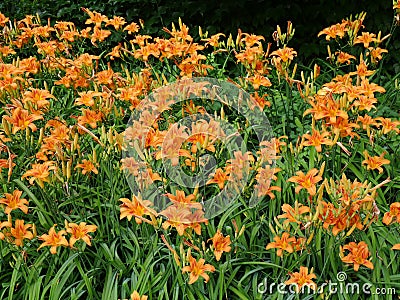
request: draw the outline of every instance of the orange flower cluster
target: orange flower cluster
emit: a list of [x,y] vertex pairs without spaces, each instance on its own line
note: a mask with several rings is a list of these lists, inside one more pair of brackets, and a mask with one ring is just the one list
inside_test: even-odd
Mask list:
[[0,205],[4,210],[8,217],[7,221],[0,222],[0,240],[4,240],[8,242],[17,246],[24,246],[24,239],[32,240],[36,235],[36,229],[34,224],[25,224],[25,221],[21,219],[15,219],[14,227],[11,213],[18,210],[22,211],[24,214],[28,214],[28,206],[29,202],[25,198],[21,198],[22,196],[22,191],[14,190],[12,194],[8,193],[4,193],[4,198],[0,198]]
[[11,217],[9,214],[8,221],[0,222],[0,240],[5,240],[10,243],[14,244],[17,246],[24,246],[24,239],[32,240],[36,235],[34,224],[25,224],[25,221],[20,219],[15,220],[14,227],[12,223]]
[[326,182],[325,186],[333,202],[320,201],[320,205],[318,219],[323,222],[323,227],[326,229],[331,229],[335,236],[339,233],[344,231],[350,229],[347,235],[351,233],[355,228],[362,229],[370,225],[373,220],[378,218],[379,210],[376,205],[375,200],[376,193],[372,189],[368,187],[367,183],[361,183],[356,180],[352,182],[343,174],[341,180],[335,183],[332,179],[330,183]]

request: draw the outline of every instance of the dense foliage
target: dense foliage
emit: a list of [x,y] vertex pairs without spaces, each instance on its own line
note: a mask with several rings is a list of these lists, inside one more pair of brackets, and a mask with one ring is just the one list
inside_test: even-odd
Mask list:
[[[399,76],[386,71],[385,59],[395,26],[373,33],[366,26],[366,13],[355,15],[316,32],[325,45],[323,53],[308,67],[297,64],[299,52],[292,44],[296,37],[291,21],[277,27],[271,38],[239,31],[223,34],[186,26],[176,15],[176,22],[148,35],[154,23],[110,15],[87,8],[71,13],[73,4],[64,13],[72,19],[42,19],[36,15],[27,15],[15,21],[0,13],[0,216],[0,299],[257,299],[307,298],[359,299],[369,291],[389,300],[399,293],[400,171],[400,97]],[[360,291],[334,292],[328,283],[359,285]],[[199,176],[202,184],[184,184],[184,179]],[[400,16],[400,1],[393,4],[395,20]],[[222,193],[227,197],[212,205],[209,201]],[[180,176],[173,175],[171,167],[180,168]],[[13,8],[15,17],[25,5],[23,0],[20,8]]]

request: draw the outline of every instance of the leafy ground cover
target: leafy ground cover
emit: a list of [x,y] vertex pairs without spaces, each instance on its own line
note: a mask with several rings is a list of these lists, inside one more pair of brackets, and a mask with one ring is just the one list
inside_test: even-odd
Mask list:
[[395,2],[392,33],[371,33],[362,25],[367,14],[361,13],[322,30],[318,35],[327,43],[327,54],[309,66],[296,65],[297,51],[289,46],[295,30],[290,21],[285,29],[277,28],[271,39],[239,31],[236,36],[198,31],[199,39],[194,39],[189,28],[180,20],[164,30],[165,36],[148,36],[140,33],[147,24],[141,20],[130,23],[118,16],[111,17],[83,8],[87,18],[86,24],[49,20],[45,23],[36,15],[13,22],[0,13],[0,99],[1,103],[0,148],[0,298],[5,299],[306,299],[356,299],[366,297],[393,299],[400,293],[398,253],[400,248],[399,93],[398,77],[385,72],[385,55],[400,14],[400,2]]

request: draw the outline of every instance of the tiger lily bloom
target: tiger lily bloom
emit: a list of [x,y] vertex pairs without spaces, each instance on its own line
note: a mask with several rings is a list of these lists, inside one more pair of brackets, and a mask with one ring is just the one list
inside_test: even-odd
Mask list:
[[28,213],[28,202],[27,200],[23,198],[21,200],[22,191],[16,190],[14,190],[12,194],[6,193],[5,194],[5,198],[0,198],[0,204],[4,204],[6,206],[4,210],[5,214],[10,214],[12,210],[20,209],[22,211],[26,214]]
[[75,168],[75,169],[78,168],[82,169],[82,174],[85,175],[87,173],[93,172],[94,174],[98,174],[98,171],[94,164],[91,161],[84,159],[81,164],[76,165]]
[[367,267],[368,268],[373,269],[374,267],[371,261],[367,260],[370,255],[367,244],[363,241],[362,241],[358,243],[358,244],[354,242],[351,242],[343,247],[341,247],[341,254],[343,254],[343,250],[348,250],[351,252],[346,256],[341,258],[342,261],[349,264],[354,264],[354,271],[358,271],[360,266],[363,265]]
[[4,116],[3,118],[7,121],[13,126],[12,129],[12,133],[14,134],[18,132],[20,130],[24,130],[28,128],[29,127],[32,131],[36,131],[37,129],[36,125],[32,122],[43,119],[43,117],[39,115],[35,114],[31,114],[26,110],[19,107],[18,107],[13,111],[11,116]]
[[80,224],[79,225],[74,223],[68,223],[65,219],[65,225],[66,231],[72,235],[70,238],[69,243],[70,247],[72,248],[76,241],[81,240],[83,240],[87,245],[91,246],[91,236],[88,235],[88,233],[92,233],[96,231],[97,227],[96,225],[88,225],[87,226],[85,222],[80,222]]
[[312,268],[309,274],[308,272],[308,268],[306,267],[302,267],[302,265],[300,268],[300,272],[295,272],[290,274],[290,279],[286,281],[285,282],[286,285],[296,284],[296,292],[299,293],[301,288],[305,286],[311,287],[314,291],[316,288],[316,284],[311,280],[316,278],[316,276],[313,272]]
[[51,254],[56,254],[57,252],[57,247],[62,246],[66,246],[67,248],[69,244],[68,242],[64,236],[67,232],[65,230],[61,230],[58,232],[55,231],[55,227],[56,225],[52,226],[47,234],[43,234],[43,235],[39,237],[39,240],[45,241],[39,246],[38,250],[42,248],[43,247],[48,246],[52,247],[50,249]]
[[311,170],[306,174],[305,174],[301,171],[296,172],[297,175],[292,177],[288,179],[289,182],[293,182],[298,184],[298,186],[296,186],[295,191],[298,195],[301,189],[305,188],[310,195],[313,196],[316,194],[316,183],[317,183],[322,180],[322,177],[318,175],[318,169],[314,168]]
[[224,171],[220,168],[218,168],[213,176],[210,180],[208,180],[206,184],[213,184],[213,183],[217,184],[220,190],[221,190],[224,188],[225,182],[229,180],[229,176],[226,171]]
[[131,300],[147,300],[148,298],[148,296],[144,295],[140,296],[140,294],[135,290],[131,295],[131,297],[130,295]]
[[288,204],[283,204],[282,207],[282,211],[285,213],[277,217],[278,219],[282,218],[287,219],[284,221],[284,225],[291,222],[299,224],[303,223],[298,219],[305,217],[300,216],[308,212],[310,212],[310,208],[307,206],[300,204],[296,201],[295,203],[295,207],[294,208],[292,207]]
[[383,171],[382,165],[386,164],[390,164],[390,161],[384,158],[385,153],[383,153],[379,156],[371,156],[369,155],[367,150],[364,150],[363,155],[364,153],[365,160],[362,161],[362,165],[367,165],[367,170],[371,170],[378,169],[380,175]]
[[225,237],[223,235],[220,231],[219,229],[218,229],[214,236],[207,241],[211,240],[213,244],[214,251],[214,255],[215,255],[217,261],[219,261],[221,257],[223,252],[230,252],[231,250],[231,242],[230,237],[229,235]]
[[334,144],[333,143],[332,141],[326,138],[326,137],[330,135],[328,132],[323,132],[321,133],[317,130],[313,129],[312,131],[312,135],[308,134],[304,134],[303,136],[306,140],[303,143],[303,145],[308,146],[313,146],[316,148],[317,152],[321,152],[322,150],[321,144],[330,145]]
[[215,267],[209,264],[205,264],[205,260],[202,258],[198,260],[198,261],[189,254],[189,266],[186,266],[182,268],[182,273],[183,273],[189,272],[189,284],[192,284],[197,281],[200,276],[204,278],[206,284],[209,280],[209,275],[204,272],[213,272],[215,271]]
[[32,224],[24,224],[24,220],[16,220],[15,223],[15,227],[11,229],[11,235],[15,238],[14,242],[16,246],[23,246],[23,240],[25,239],[29,239],[29,240],[33,239],[34,235],[33,234],[29,229],[33,227]]
[[385,213],[382,222],[387,225],[388,225],[392,222],[393,218],[396,218],[396,222],[399,223],[400,223],[400,202],[395,202],[390,205],[390,211]]
[[121,220],[126,217],[129,221],[134,217],[137,224],[141,224],[142,220],[139,218],[143,216],[143,215],[150,214],[150,210],[146,207],[152,206],[152,202],[148,200],[141,200],[137,197],[133,195],[132,200],[125,198],[118,199],[123,203],[120,206],[120,220]]
[[49,182],[50,180],[49,178],[51,169],[52,170],[56,170],[56,166],[53,165],[54,161],[48,161],[41,164],[32,164],[32,169],[29,170],[22,175],[22,178],[29,177],[31,177],[28,182],[32,185],[35,180],[42,189],[44,186],[44,182]]
[[274,242],[269,243],[266,247],[266,251],[267,250],[274,248],[278,248],[277,253],[278,256],[282,256],[284,250],[288,252],[289,253],[293,253],[294,249],[293,248],[292,243],[296,242],[296,241],[295,237],[290,237],[289,233],[285,232],[284,232],[281,237],[277,236],[274,237]]

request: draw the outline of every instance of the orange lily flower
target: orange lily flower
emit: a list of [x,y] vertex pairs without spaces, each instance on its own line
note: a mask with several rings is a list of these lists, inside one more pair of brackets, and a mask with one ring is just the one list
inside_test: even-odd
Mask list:
[[185,207],[192,208],[202,209],[202,205],[200,203],[194,202],[196,198],[197,197],[193,194],[189,194],[188,196],[185,196],[185,192],[180,190],[177,190],[175,195],[168,193],[166,193],[166,195],[171,201],[174,205],[181,206],[181,205]]
[[365,78],[366,76],[370,76],[376,72],[372,70],[368,70],[368,67],[361,54],[360,61],[360,62],[357,66],[357,71],[355,72],[351,72],[348,74],[353,75],[357,75],[361,77],[361,78]]
[[358,88],[359,92],[369,97],[374,97],[374,93],[377,92],[381,93],[385,93],[386,90],[382,87],[374,83],[370,83],[368,79],[364,78],[366,79],[362,79],[361,82],[360,86]]
[[359,125],[356,124],[351,122],[349,123],[348,119],[338,118],[337,118],[335,122],[331,123],[328,124],[333,127],[333,132],[336,134],[340,134],[341,137],[345,137],[349,136],[354,137],[359,137],[359,135],[353,131],[353,128],[359,128]]
[[326,35],[326,39],[328,42],[331,38],[336,39],[337,37],[342,38],[344,37],[346,31],[348,31],[348,30],[343,23],[341,24],[337,23],[339,24],[335,24],[324,29],[318,33],[318,37],[321,35],[325,34]]
[[125,24],[126,24],[126,22],[124,18],[119,16],[114,16],[113,18],[106,21],[106,26],[110,26],[110,25],[114,27],[116,29],[114,30],[119,30],[119,28]]
[[332,141],[326,138],[326,137],[330,135],[330,133],[325,131],[321,133],[317,130],[313,129],[312,131],[312,135],[308,134],[305,134],[302,136],[306,139],[303,143],[303,145],[308,146],[313,146],[316,148],[317,152],[321,152],[322,150],[321,144],[330,145],[334,144],[333,143]]
[[12,194],[6,193],[4,194],[6,198],[0,198],[0,204],[4,204],[6,206],[4,211],[6,214],[10,214],[12,210],[20,209],[22,211],[26,214],[28,213],[28,202],[26,199],[20,198],[22,194],[22,191],[16,190],[14,190]]
[[5,57],[9,55],[16,54],[16,53],[11,47],[7,46],[3,46],[1,47],[0,48],[0,53],[1,53],[3,57]]
[[66,231],[72,235],[70,238],[69,243],[70,247],[72,248],[76,241],[81,240],[83,240],[87,245],[91,246],[91,236],[88,235],[88,233],[95,232],[98,226],[94,225],[88,225],[87,226],[85,222],[80,222],[80,224],[79,225],[74,223],[68,223],[65,219],[65,225]]
[[295,193],[299,193],[301,189],[305,188],[310,195],[313,196],[316,194],[316,183],[317,183],[322,180],[322,177],[318,175],[318,169],[314,168],[311,170],[306,174],[305,174],[301,171],[296,172],[297,175],[292,177],[288,179],[289,182],[293,182],[298,184],[295,189]]
[[282,170],[279,168],[271,168],[269,164],[264,168],[260,168],[255,178],[257,180],[257,184],[255,187],[256,192],[257,190],[257,195],[258,197],[262,196],[267,195],[272,199],[276,198],[275,197],[275,195],[271,192],[274,191],[281,191],[281,188],[277,186],[271,186],[271,180],[277,180],[277,176],[274,174],[277,173]]
[[246,37],[241,40],[244,41],[246,45],[246,47],[251,47],[256,44],[259,46],[261,45],[261,40],[265,40],[265,38],[263,36],[259,35],[258,36],[253,34],[244,33],[242,34]]
[[20,130],[24,130],[29,127],[32,131],[36,131],[37,129],[36,125],[32,122],[43,119],[43,117],[39,115],[35,114],[31,114],[26,110],[19,107],[18,107],[13,111],[12,116],[3,116],[3,118],[7,121],[12,125],[13,125],[12,132],[14,134]]
[[95,104],[93,97],[98,97],[102,95],[102,93],[93,91],[83,91],[85,92],[80,92],[78,93],[80,97],[75,100],[75,104],[79,105],[83,105],[91,107]]
[[123,28],[124,31],[128,31],[128,34],[130,34],[138,32],[140,28],[139,27],[137,23],[133,22]]
[[129,157],[121,159],[122,167],[121,165],[121,170],[126,170],[130,174],[136,177],[140,176],[139,175],[139,173],[144,172],[146,165],[145,163],[141,162],[137,162],[134,157]]
[[122,46],[121,44],[118,45],[114,47],[113,47],[112,51],[107,54],[106,57],[109,56],[110,56],[111,61],[112,59],[113,61],[115,57],[121,57],[120,52],[120,50]]
[[376,103],[377,103],[377,99],[375,97],[371,97],[363,96],[364,95],[360,96],[358,100],[354,101],[354,106],[358,107],[359,111],[365,110],[369,111],[373,108],[377,108],[373,105]]
[[300,268],[300,272],[298,272],[290,273],[290,279],[286,281],[285,282],[286,285],[296,284],[296,292],[299,293],[301,289],[305,286],[309,287],[314,290],[316,289],[316,284],[311,280],[316,278],[316,276],[313,272],[312,268],[309,274],[308,272],[308,268],[306,267],[301,266]]
[[82,174],[85,175],[87,173],[93,172],[94,174],[98,174],[98,171],[94,164],[90,161],[85,159],[81,161],[83,162],[82,163],[75,166],[75,169],[80,168],[82,169]]
[[382,126],[382,130],[383,134],[386,134],[390,132],[390,131],[394,131],[399,134],[400,130],[398,127],[399,125],[400,127],[400,121],[394,120],[393,121],[389,118],[378,117],[378,118],[374,119],[379,121],[382,123],[378,126]]
[[261,109],[262,111],[266,106],[270,107],[271,105],[271,103],[265,98],[268,96],[267,94],[261,95],[260,96],[256,90],[252,95],[252,97]]
[[322,111],[323,111],[321,116],[315,115],[315,119],[325,118],[331,123],[336,123],[338,118],[341,118],[347,120],[348,118],[348,113],[341,109],[340,104],[341,103],[334,101],[336,100],[332,100],[327,102],[325,106],[323,106]]
[[341,258],[342,261],[349,264],[354,264],[354,270],[358,272],[360,265],[364,265],[368,268],[373,269],[374,267],[371,261],[367,260],[370,255],[367,244],[363,241],[358,243],[352,242],[351,242],[343,247],[341,247],[341,254],[343,254],[343,250],[348,250],[351,252],[346,256]]
[[382,54],[384,53],[388,53],[388,50],[380,48],[381,47],[372,48],[374,47],[369,47],[371,58],[372,62],[376,64],[378,61],[382,60]]
[[49,101],[46,99],[50,98],[54,99],[55,98],[48,90],[44,90],[32,88],[30,90],[25,92],[24,95],[23,102],[25,103],[30,102],[35,105],[38,109],[45,107],[49,105]]
[[347,53],[342,51],[339,51],[335,53],[337,56],[337,62],[340,64],[347,63],[345,64],[349,64],[352,62],[349,60],[354,59],[356,59],[356,57]]
[[272,86],[272,84],[268,78],[260,75],[258,74],[255,75],[251,77],[248,77],[247,80],[251,82],[255,90],[257,90],[261,87],[260,86],[268,87]]
[[394,246],[390,249],[393,250],[400,250],[400,243],[393,245]]
[[23,241],[24,239],[28,239],[30,240],[34,238],[33,234],[29,229],[33,227],[32,224],[24,224],[24,220],[16,220],[15,223],[15,227],[11,229],[11,235],[15,238],[14,242],[16,246],[23,246]]
[[395,202],[390,205],[390,211],[385,213],[382,222],[387,225],[388,225],[392,222],[393,218],[396,218],[396,222],[399,223],[400,223],[400,202]]
[[289,253],[293,253],[294,249],[292,243],[296,243],[296,238],[294,237],[290,237],[289,233],[285,232],[284,232],[281,237],[277,236],[274,237],[274,242],[269,243],[266,247],[266,250],[277,248],[277,254],[280,258],[283,254],[283,250],[287,251]]
[[251,168],[250,164],[254,163],[255,160],[251,152],[242,153],[241,151],[236,151],[232,154],[234,154],[234,158],[230,159],[226,162],[229,164],[225,167],[227,173],[228,171],[230,175],[230,180],[242,180],[245,174],[246,175],[247,175]]
[[[349,87],[346,86],[346,82],[343,82],[339,80],[336,80],[332,79],[332,81],[327,83],[323,84],[321,91],[328,93],[328,95],[335,94],[340,94],[344,93],[348,91]],[[328,97],[323,98],[323,96],[322,99],[326,100],[331,99],[329,95]],[[322,98],[318,96],[317,94],[316,97],[320,98]],[[323,104],[324,106],[324,103],[320,103]]]
[[277,216],[278,219],[282,218],[286,219],[283,224],[287,224],[291,222],[299,224],[303,223],[298,219],[303,218],[305,218],[301,216],[304,214],[310,212],[310,208],[307,206],[300,204],[296,201],[295,203],[295,207],[294,208],[292,207],[288,204],[283,204],[282,207],[282,211],[286,213]]
[[189,254],[189,261],[190,265],[182,268],[182,273],[190,272],[189,277],[189,284],[192,284],[197,281],[200,276],[204,278],[206,284],[209,280],[209,275],[204,272],[213,272],[215,271],[215,267],[209,264],[205,264],[205,260],[202,258],[198,261]]
[[97,112],[89,109],[82,109],[82,115],[78,117],[78,123],[82,125],[83,125],[87,124],[91,126],[91,128],[96,128],[97,126],[97,122],[99,122],[101,121],[103,116],[101,112]]
[[[111,85],[115,84],[114,83],[114,77],[118,74],[113,71],[110,67],[106,70],[104,70],[99,72],[95,75],[96,79],[96,82],[100,84]],[[103,95],[103,93],[100,94]]]
[[207,220],[204,216],[205,212],[201,209],[196,209],[194,212],[187,216],[190,223],[186,224],[185,225],[185,229],[188,228],[192,228],[196,234],[201,235],[201,225],[203,222],[206,226],[208,223],[208,218]]
[[85,24],[95,24],[96,27],[100,27],[102,23],[102,22],[106,22],[108,21],[108,17],[101,14],[95,11],[93,11],[93,12],[86,8],[82,8],[83,11],[89,15],[89,19],[86,20]]
[[366,32],[362,32],[362,35],[357,37],[354,42],[354,44],[361,43],[363,44],[365,48],[368,48],[369,44],[373,42],[377,41],[376,36],[375,34]]
[[297,53],[293,48],[287,47],[282,48],[284,49],[279,49],[274,51],[269,55],[272,56],[277,56],[279,61],[281,61],[285,62],[293,60],[296,55],[297,57]]
[[96,41],[100,41],[100,42],[104,41],[107,37],[111,35],[111,31],[107,30],[100,29],[99,27],[94,27],[93,33],[91,37],[91,40],[92,44],[95,44]]
[[383,153],[379,156],[369,156],[368,152],[369,151],[365,150],[363,152],[365,158],[366,159],[362,161],[362,165],[367,165],[367,170],[371,170],[378,169],[380,175],[383,171],[383,169],[381,166],[385,164],[390,164],[390,161],[384,158],[385,153]]
[[297,241],[292,242],[292,244],[294,251],[300,251],[304,249],[307,241],[307,239],[303,237],[300,237],[295,240]]
[[[10,235],[10,228],[12,228],[12,222],[11,215],[8,215],[8,220],[3,222],[0,222],[0,240],[4,240],[5,238],[9,239]],[[9,228],[6,231],[2,230],[4,228]]]
[[187,103],[183,105],[183,109],[182,116],[184,116],[184,112],[188,113],[190,115],[197,114],[201,113],[200,114],[204,115],[206,112],[205,108],[202,106],[196,106],[192,99],[191,101],[190,99],[189,103]]
[[55,163],[52,161],[47,161],[42,164],[32,164],[32,169],[29,170],[22,175],[22,179],[26,177],[31,177],[28,182],[32,185],[35,180],[42,189],[44,186],[44,182],[49,182],[50,180],[49,178],[51,169],[52,170],[56,170],[56,166],[52,165]]
[[193,229],[193,230],[196,234],[201,235],[201,229],[202,229],[201,225],[203,222],[206,226],[208,223],[208,218],[207,220],[204,216],[205,212],[201,209],[196,209],[194,212],[190,211],[190,213],[187,217],[188,221],[188,223],[183,225],[185,230],[189,228]]
[[216,183],[221,190],[223,189],[226,181],[229,180],[229,176],[228,173],[220,168],[218,168],[213,176],[213,178],[207,181],[206,185]]
[[221,35],[222,36],[226,37],[225,36],[223,33],[213,34],[210,38],[205,38],[201,40],[205,42],[205,47],[207,47],[209,45],[213,47],[218,47],[219,45],[218,41]]
[[4,27],[9,21],[9,18],[4,15],[5,14],[0,13],[0,26]]
[[135,290],[131,295],[131,297],[130,295],[131,300],[147,300],[148,298],[148,296],[144,295],[140,296],[140,294]]
[[51,246],[50,250],[51,254],[56,254],[57,252],[57,247],[61,246],[65,246],[68,247],[68,242],[64,236],[67,232],[65,230],[61,230],[57,233],[55,230],[55,224],[54,226],[50,228],[48,234],[43,234],[43,235],[39,237],[39,240],[45,241],[39,246],[38,250],[43,247],[46,246]]
[[214,254],[216,258],[217,261],[219,261],[221,257],[223,252],[230,252],[231,250],[231,242],[230,237],[229,235],[225,237],[223,235],[220,231],[219,229],[218,229],[214,236],[207,241],[211,241],[210,240],[213,242]]
[[358,116],[357,121],[359,121],[362,125],[362,129],[367,130],[367,134],[369,135],[370,130],[370,126],[373,125],[373,126],[377,126],[378,124],[372,117],[367,114],[363,116]]
[[141,224],[142,220],[138,217],[142,217],[144,215],[149,215],[150,211],[148,207],[153,205],[151,201],[147,200],[141,200],[137,197],[133,195],[132,200],[132,201],[126,198],[122,198],[118,200],[122,202],[120,206],[120,220],[121,220],[126,217],[129,221],[134,217],[137,224]]
[[183,206],[171,205],[164,210],[159,213],[164,216],[169,220],[164,221],[162,225],[163,229],[168,229],[171,225],[171,227],[175,227],[179,235],[181,236],[183,235],[188,224],[191,224],[192,222],[190,218],[192,214],[190,210],[187,206]]

